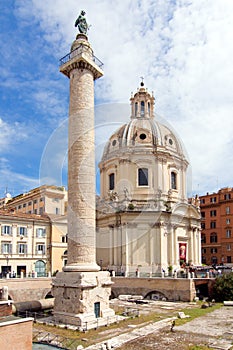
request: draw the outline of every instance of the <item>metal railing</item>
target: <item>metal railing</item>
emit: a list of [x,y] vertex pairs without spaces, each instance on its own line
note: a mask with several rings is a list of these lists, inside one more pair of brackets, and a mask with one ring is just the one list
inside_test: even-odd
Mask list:
[[[50,313],[38,312],[28,310],[26,311],[17,311],[16,316],[24,318],[26,318],[30,317],[34,319],[34,322],[36,322],[54,326],[54,325],[58,326],[61,325],[65,327],[63,328],[69,328],[70,325],[65,322],[63,323],[55,321],[57,320],[53,316],[51,312]],[[115,323],[119,323],[121,318],[123,317],[118,315],[115,315],[106,317],[102,318],[102,317],[96,319],[92,321],[88,321],[84,322],[82,326],[76,326],[76,330],[79,331],[85,332],[91,329],[97,329],[100,327],[104,326],[108,326],[111,324]],[[129,313],[129,310],[136,310],[131,308],[127,308],[127,313]],[[134,311],[131,312],[134,313]]]
[[[77,48],[66,55],[60,59],[60,66],[68,62],[74,57],[81,53],[89,53],[90,51],[90,49],[85,46],[86,45],[80,44]],[[98,67],[102,68],[103,66],[103,62],[101,62],[98,58],[93,55],[91,55],[92,60],[98,65]]]
[[75,350],[76,350],[78,345],[80,345],[80,341],[81,340],[68,338],[60,335],[53,334],[49,332],[39,331],[33,331],[33,342],[35,343],[48,344],[56,346],[56,348],[60,349]]

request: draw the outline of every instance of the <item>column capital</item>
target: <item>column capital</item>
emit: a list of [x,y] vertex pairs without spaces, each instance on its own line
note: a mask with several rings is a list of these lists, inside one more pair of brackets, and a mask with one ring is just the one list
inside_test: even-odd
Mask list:
[[77,35],[77,39],[72,44],[70,53],[69,53],[60,60],[61,65],[60,66],[60,71],[70,79],[70,74],[72,70],[77,69],[86,69],[92,72],[94,80],[99,78],[103,76],[103,71],[101,68],[104,64],[93,55],[93,51],[89,42],[88,41],[86,36],[82,34],[83,35]]

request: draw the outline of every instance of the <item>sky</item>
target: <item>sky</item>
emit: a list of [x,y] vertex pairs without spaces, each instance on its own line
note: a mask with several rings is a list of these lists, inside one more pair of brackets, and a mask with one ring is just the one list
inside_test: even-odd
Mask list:
[[189,195],[212,193],[223,187],[233,187],[233,63],[233,22],[232,18],[233,8],[233,0],[82,0],[0,0],[0,41],[1,49],[0,73],[0,198],[5,196],[6,191],[14,195],[25,192],[42,184],[67,185],[67,129],[69,102],[69,79],[59,72],[59,60],[68,53],[77,33],[74,23],[81,10],[85,10],[87,22],[90,26],[88,37],[96,55],[104,64],[104,76],[95,82],[96,126],[96,163],[100,160],[104,144],[113,132],[121,125],[129,121],[130,101],[131,92],[136,92],[143,75],[145,86],[155,94],[155,111],[158,116],[165,119],[175,130],[182,140],[188,153],[192,172],[192,184],[189,188]]

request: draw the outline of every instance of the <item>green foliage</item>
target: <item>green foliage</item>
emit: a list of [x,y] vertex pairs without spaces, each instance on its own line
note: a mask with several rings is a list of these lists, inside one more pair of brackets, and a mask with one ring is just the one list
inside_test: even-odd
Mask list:
[[135,208],[133,204],[134,203],[129,203],[128,208],[129,210],[133,210]]
[[230,300],[228,301],[233,301],[233,273],[228,273],[230,274],[223,274],[223,275],[216,278],[216,282],[213,289],[213,298],[217,301],[221,301],[219,302]]

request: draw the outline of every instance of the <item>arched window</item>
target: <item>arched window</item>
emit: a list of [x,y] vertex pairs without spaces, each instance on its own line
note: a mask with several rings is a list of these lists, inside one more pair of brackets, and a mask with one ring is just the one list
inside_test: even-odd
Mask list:
[[144,101],[141,101],[141,106],[140,115],[143,116],[144,116],[145,112],[145,105]]
[[148,102],[148,113],[150,117],[150,102]]
[[63,261],[63,266],[66,266],[67,264],[67,250],[65,250],[62,257]]
[[115,186],[115,178],[114,173],[111,173],[109,176],[109,190],[113,190]]
[[146,168],[139,168],[138,171],[138,185],[141,186],[148,186],[148,169]]
[[68,241],[68,235],[66,234],[67,235],[63,235],[62,238],[62,243],[67,243]]
[[37,277],[45,277],[46,275],[46,263],[44,261],[40,260],[38,260],[37,262],[36,260],[35,267],[35,272],[37,272]]
[[177,174],[175,172],[171,172],[171,188],[175,190],[177,189]]
[[138,110],[138,103],[136,101],[135,106],[135,118],[137,116]]
[[211,233],[210,238],[210,243],[217,243],[218,239],[217,241],[217,233]]

